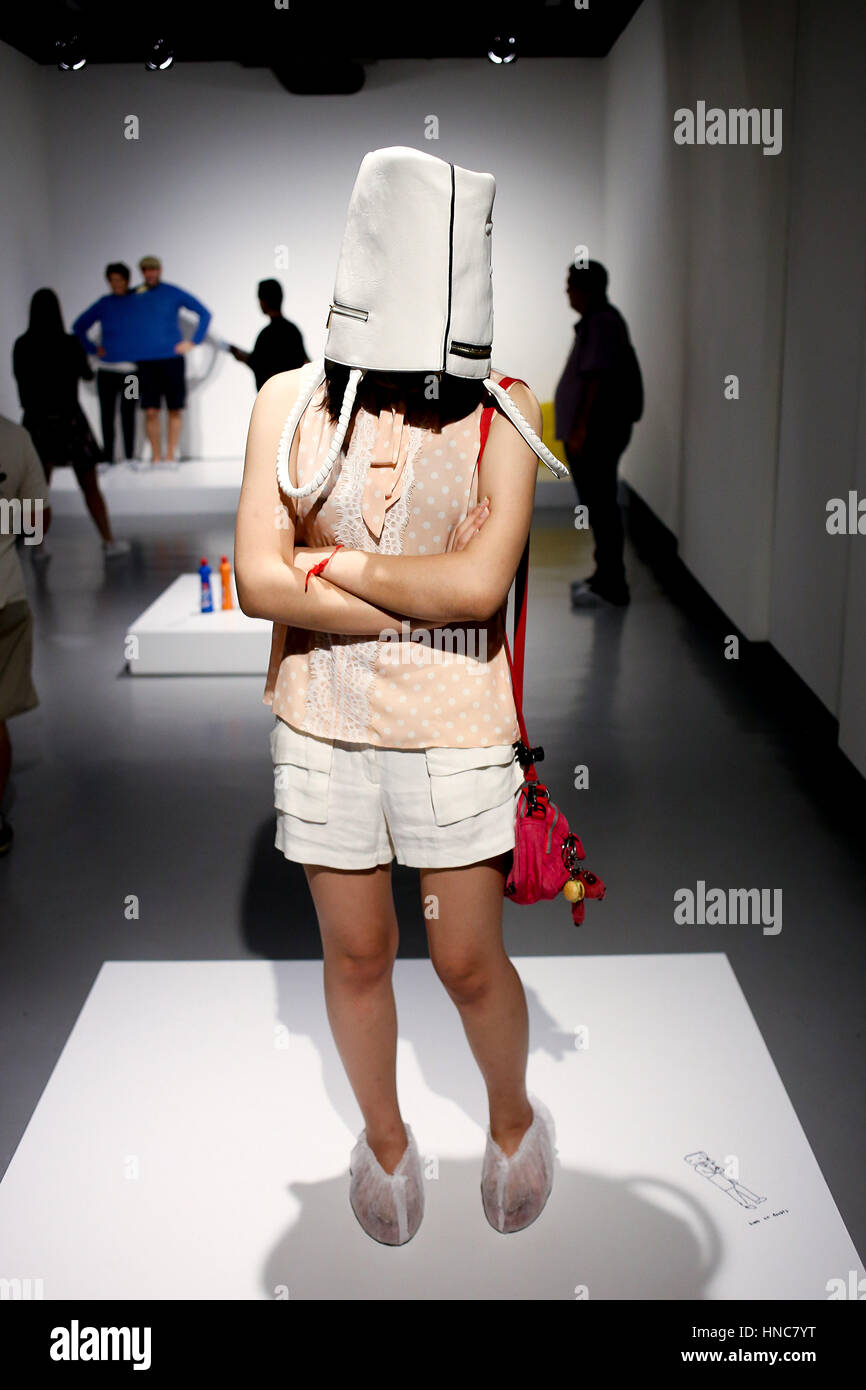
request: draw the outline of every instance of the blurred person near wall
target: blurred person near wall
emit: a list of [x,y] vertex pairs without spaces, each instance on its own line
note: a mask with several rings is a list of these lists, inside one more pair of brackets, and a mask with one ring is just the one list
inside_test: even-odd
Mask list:
[[0,855],[6,854],[13,845],[13,831],[2,808],[12,768],[12,746],[8,726],[9,720],[36,707],[39,701],[32,677],[33,619],[27,598],[17,544],[38,546],[50,524],[49,490],[46,477],[30,435],[23,427],[0,415]]
[[54,466],[71,466],[74,470],[89,512],[102,538],[105,556],[112,557],[129,552],[129,542],[113,538],[105,500],[99,486],[97,470],[102,454],[78,400],[79,380],[92,380],[94,375],[79,339],[65,331],[60,305],[54,290],[42,287],[32,295],[28,330],[15,341],[13,352],[13,368],[23,412],[22,424],[30,435],[49,483]]
[[569,265],[566,291],[572,308],[581,316],[575,327],[575,340],[555,393],[555,434],[563,443],[580,504],[586,507],[595,542],[595,571],[585,580],[571,584],[571,599],[573,606],[626,605],[631,601],[623,560],[624,530],[617,494],[619,462],[643,409],[643,386],[639,367],[623,315],[607,298],[608,272],[599,262],[589,261],[585,267]]
[[259,283],[257,291],[260,308],[270,321],[259,333],[251,353],[230,345],[229,350],[236,360],[248,365],[254,373],[257,392],[267,380],[278,373],[299,368],[309,361],[300,331],[296,325],[282,315],[283,289],[276,279],[266,279]]

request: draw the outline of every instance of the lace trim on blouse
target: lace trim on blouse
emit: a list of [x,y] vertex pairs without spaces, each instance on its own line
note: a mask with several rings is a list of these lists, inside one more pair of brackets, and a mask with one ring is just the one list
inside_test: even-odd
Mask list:
[[[363,741],[367,738],[370,722],[369,694],[381,648],[380,640],[340,634],[317,634],[317,646],[309,653],[309,672],[305,709],[310,731],[325,737],[334,737],[334,729],[341,729],[341,739]],[[335,538],[348,549],[394,555],[402,553],[403,536],[408,522],[415,481],[415,461],[426,434],[420,427],[410,426],[410,439],[400,496],[386,512],[381,537],[377,545],[363,521],[362,504],[368,471],[379,428],[379,417],[359,410],[354,423],[350,446],[343,458],[332,498],[338,519],[334,527]]]

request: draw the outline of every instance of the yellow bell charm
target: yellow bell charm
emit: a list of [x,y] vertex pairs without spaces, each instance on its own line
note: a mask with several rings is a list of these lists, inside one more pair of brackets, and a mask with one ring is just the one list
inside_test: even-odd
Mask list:
[[585,887],[582,881],[578,879],[569,879],[565,884],[562,891],[564,896],[569,902],[573,903],[581,901],[585,895]]

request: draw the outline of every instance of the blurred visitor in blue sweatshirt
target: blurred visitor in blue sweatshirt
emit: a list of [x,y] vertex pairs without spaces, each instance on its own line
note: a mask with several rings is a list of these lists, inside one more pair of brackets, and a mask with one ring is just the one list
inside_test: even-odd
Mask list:
[[[136,350],[138,346],[134,322],[137,300],[129,293],[130,269],[123,262],[113,262],[106,267],[105,276],[111,291],[95,302],[74,321],[72,329],[87,353],[99,357],[96,382],[100,406],[104,460],[114,464],[115,420],[119,398],[122,430],[126,460],[132,460],[134,453],[135,431],[135,394],[130,389],[129,376],[136,374]],[[89,335],[89,330],[97,323],[100,330],[100,343],[95,342]]]
[[[211,319],[211,312],[188,291],[162,281],[161,261],[156,256],[146,256],[138,263],[145,281],[133,291],[135,334],[141,408],[145,411],[147,437],[151,447],[153,462],[175,460],[181,431],[182,412],[186,402],[185,353],[205,338]],[[199,322],[192,340],[182,339],[178,321],[178,311],[183,308],[198,315]],[[168,412],[168,436],[166,454],[162,454],[160,408],[164,397]]]

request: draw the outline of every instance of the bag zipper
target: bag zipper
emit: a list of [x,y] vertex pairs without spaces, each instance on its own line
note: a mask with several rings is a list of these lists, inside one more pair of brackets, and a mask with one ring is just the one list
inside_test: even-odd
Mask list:
[[332,303],[330,307],[328,319],[330,319],[330,314],[335,313],[365,321],[369,318],[369,311],[349,306],[336,303]]

